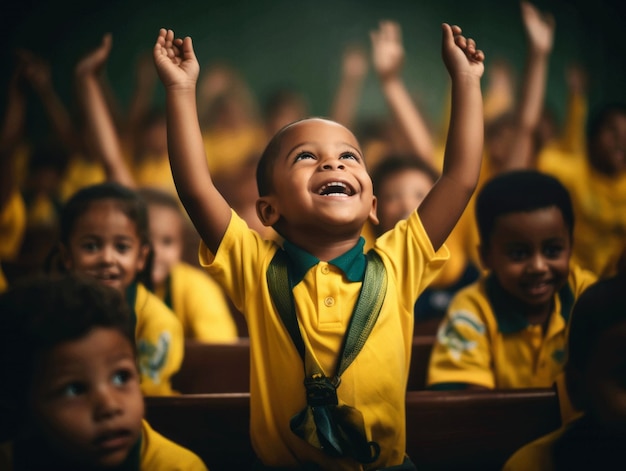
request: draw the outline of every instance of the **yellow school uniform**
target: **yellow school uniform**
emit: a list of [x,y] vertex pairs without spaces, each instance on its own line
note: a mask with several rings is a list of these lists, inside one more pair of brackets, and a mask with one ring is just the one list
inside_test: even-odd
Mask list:
[[157,296],[170,307],[182,323],[185,337],[206,342],[235,342],[238,338],[237,326],[232,316],[227,299],[220,285],[203,271],[186,263],[175,264],[170,273],[168,283],[168,289],[163,292],[156,292]]
[[171,385],[171,376],[178,371],[182,363],[184,348],[184,340],[182,324],[173,312],[160,300],[141,284],[137,283],[132,285],[127,289],[126,298],[134,309],[136,320],[135,335],[141,379],[141,390],[146,395],[169,395],[174,394]]
[[558,178],[569,191],[574,209],[575,222],[572,261],[602,277],[615,275],[617,259],[626,247],[626,174],[610,178],[595,171],[584,157],[571,156],[568,160],[566,155],[558,156],[553,152],[550,158],[540,154],[539,169]]
[[172,194],[177,195],[167,154],[160,156],[146,156],[139,162],[135,163],[134,168],[134,175],[136,183],[140,188],[157,188]]
[[554,309],[549,318],[545,334],[541,325],[529,325],[515,300],[503,290],[492,275],[484,278],[459,291],[450,303],[445,317],[440,326],[430,359],[427,382],[428,386],[437,385],[470,384],[494,389],[551,387],[565,364],[566,330],[572,305],[585,288],[595,281],[595,276],[574,266],[570,272],[568,283],[555,297]]
[[249,159],[256,156],[260,156],[267,142],[267,138],[262,128],[254,126],[248,126],[248,127],[232,131],[207,131],[203,133],[203,140],[208,164],[212,175],[218,175],[235,171],[239,171],[242,166],[246,165]]
[[530,470],[543,471],[551,471],[555,469],[552,453],[555,442],[561,438],[566,429],[560,428],[529,443],[518,450],[507,460],[502,471],[526,471]]
[[75,156],[70,160],[60,187],[59,195],[62,201],[66,201],[78,190],[91,185],[102,183],[107,180],[106,173],[103,166],[100,162],[87,160],[79,156]]
[[[26,210],[24,202],[19,192],[15,191],[9,198],[5,206],[0,212],[0,264],[2,260],[12,260],[18,255],[26,226]],[[0,292],[6,291],[8,283],[3,273],[0,265]]]
[[[171,441],[152,429],[146,420],[142,420],[141,439],[141,444],[135,446],[124,463],[124,469],[130,469],[135,468],[139,471],[207,471],[207,467],[198,456],[189,450]],[[0,443],[0,471],[13,471],[14,452],[13,447],[13,442]],[[40,458],[45,462],[39,464],[44,465],[49,464],[47,455]],[[35,453],[42,450],[31,450]],[[137,448],[139,448],[139,456],[137,456]]]
[[[234,212],[217,254],[213,255],[201,242],[200,262],[224,288],[234,304],[246,317],[251,347],[251,439],[256,454],[265,465],[295,467],[307,462],[317,463],[321,469],[362,469],[354,460],[332,458],[302,440],[290,430],[289,420],[306,406],[303,362],[270,297],[266,274],[269,265],[279,246],[275,242],[264,240]],[[386,267],[388,282],[385,299],[377,321],[360,353],[344,373],[337,392],[339,401],[359,410],[363,415],[367,438],[380,444],[381,454],[371,468],[401,464],[405,454],[405,396],[413,334],[413,306],[418,295],[436,275],[449,254],[445,246],[435,253],[417,214],[413,215],[377,240],[375,246]],[[321,261],[289,244],[291,261],[295,264],[292,275],[297,315],[306,348],[312,353],[327,376],[333,377],[346,330],[362,284],[362,271],[365,267],[362,240],[353,249],[331,262]]]

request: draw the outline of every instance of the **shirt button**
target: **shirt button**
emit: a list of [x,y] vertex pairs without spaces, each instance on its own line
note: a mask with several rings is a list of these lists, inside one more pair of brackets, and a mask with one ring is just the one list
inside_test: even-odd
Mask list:
[[334,298],[329,296],[324,299],[324,304],[328,307],[329,307],[333,306],[335,302]]
[[330,271],[329,267],[326,265],[325,265],[321,267],[321,272],[324,274],[328,274]]

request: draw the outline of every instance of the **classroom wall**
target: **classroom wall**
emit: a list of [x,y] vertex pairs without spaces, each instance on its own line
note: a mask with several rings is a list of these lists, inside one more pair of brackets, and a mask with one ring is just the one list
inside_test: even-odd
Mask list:
[[[64,100],[72,100],[71,69],[80,56],[98,43],[105,32],[112,31],[114,43],[107,72],[112,87],[123,107],[130,101],[134,76],[134,63],[141,54],[149,52],[160,27],[171,27],[177,34],[192,36],[201,66],[216,60],[227,61],[240,70],[261,101],[276,85],[289,84],[308,94],[313,114],[323,115],[328,113],[337,82],[342,49],[352,41],[369,47],[369,32],[383,17],[399,21],[402,26],[407,57],[404,78],[428,118],[438,125],[445,105],[447,75],[440,58],[440,23],[445,22],[460,24],[487,54],[486,67],[495,58],[509,59],[518,73],[522,72],[525,46],[519,11],[519,2],[514,0],[475,0],[471,2],[452,0],[323,0],[309,1],[287,0],[181,0],[177,1],[115,0],[78,4],[73,0],[35,0],[7,6],[1,18],[8,41],[0,54],[2,62],[0,85],[6,87],[11,65],[11,50],[16,47],[31,49],[51,61],[54,80]],[[555,0],[535,2],[541,8],[553,12],[557,22],[556,41],[550,68],[547,102],[561,118],[565,105],[564,68],[572,62],[583,63],[591,74],[589,94],[592,103],[613,99],[626,100],[626,46],[620,35],[626,23],[625,8],[619,0]],[[359,109],[359,117],[387,112],[374,74],[370,70]],[[46,122],[42,111],[32,104],[28,128],[36,135],[46,131]],[[160,88],[154,101],[159,104],[164,97]]]

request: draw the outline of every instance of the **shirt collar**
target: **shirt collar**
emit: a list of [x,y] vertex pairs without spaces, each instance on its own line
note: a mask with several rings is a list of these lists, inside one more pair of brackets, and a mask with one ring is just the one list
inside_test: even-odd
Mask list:
[[[485,288],[488,300],[492,308],[493,312],[498,324],[498,330],[504,334],[508,334],[518,332],[526,328],[529,324],[524,312],[525,308],[524,304],[504,290],[493,274],[489,274],[485,281]],[[568,282],[558,293],[561,308],[560,313],[566,323],[568,321],[574,298]]]
[[[366,257],[363,250],[365,239],[361,236],[356,245],[345,253],[328,262],[341,270],[350,282],[354,282],[363,281],[364,274],[366,266]],[[316,257],[286,240],[283,242],[283,248],[290,259],[291,279],[294,286],[298,284],[312,267],[318,264],[321,261]]]

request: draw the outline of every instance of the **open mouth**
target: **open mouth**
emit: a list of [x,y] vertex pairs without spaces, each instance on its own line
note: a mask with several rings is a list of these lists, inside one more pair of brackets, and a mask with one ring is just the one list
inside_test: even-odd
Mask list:
[[98,436],[94,441],[94,445],[103,451],[111,451],[126,447],[128,446],[129,442],[132,438],[132,435],[129,430],[118,430],[116,431],[110,431]]
[[333,181],[325,184],[318,190],[318,194],[322,196],[352,196],[355,192],[353,188],[345,183],[338,181]]

